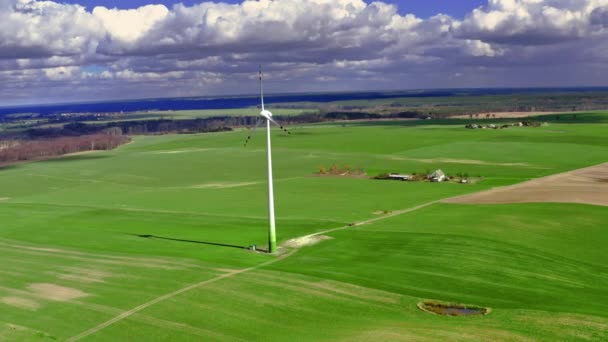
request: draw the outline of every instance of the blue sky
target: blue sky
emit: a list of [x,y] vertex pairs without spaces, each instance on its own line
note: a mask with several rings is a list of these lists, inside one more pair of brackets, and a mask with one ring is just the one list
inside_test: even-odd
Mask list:
[[[442,13],[461,18],[473,9],[487,3],[487,0],[387,0],[386,3],[391,3],[397,5],[401,14],[412,13],[420,17],[425,18],[432,16],[438,13]],[[202,2],[198,0],[160,0],[156,1],[142,0],[65,0],[59,2],[70,3],[77,3],[92,8],[96,6],[104,6],[110,8],[117,7],[115,8],[128,9],[135,8],[149,4],[163,4],[169,7],[176,3],[182,3],[186,5],[190,5]],[[221,2],[236,4],[243,2],[239,0],[225,0]]]

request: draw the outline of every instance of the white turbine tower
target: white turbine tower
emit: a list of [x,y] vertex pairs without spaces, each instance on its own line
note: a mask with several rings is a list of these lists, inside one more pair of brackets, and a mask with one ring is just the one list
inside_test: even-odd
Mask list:
[[[265,109],[263,91],[263,84],[261,66],[260,67],[259,76],[260,90],[261,110],[260,115],[266,122],[267,157],[268,194],[268,209],[269,221],[268,244],[268,253],[274,253],[277,251],[276,240],[275,214],[274,207],[274,194],[273,184],[272,161],[271,134],[271,123],[272,123],[278,126],[284,131],[289,134],[292,134],[290,132],[272,118],[272,113]],[[255,126],[247,138],[244,146],[246,146],[262,120],[258,120]]]

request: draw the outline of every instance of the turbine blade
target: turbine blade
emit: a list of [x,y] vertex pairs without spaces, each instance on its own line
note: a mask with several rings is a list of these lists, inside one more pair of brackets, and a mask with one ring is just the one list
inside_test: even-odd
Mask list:
[[259,76],[260,90],[261,106],[263,112],[265,109],[264,103],[263,88],[262,69],[261,65],[260,63],[259,70]]
[[291,134],[291,132],[282,125],[280,124],[271,117],[271,118],[268,119],[274,124],[278,126],[282,130],[288,134]]
[[247,147],[248,144],[255,132],[256,131],[260,124],[263,120],[258,119],[255,126],[254,127],[250,132],[244,144],[244,147]]

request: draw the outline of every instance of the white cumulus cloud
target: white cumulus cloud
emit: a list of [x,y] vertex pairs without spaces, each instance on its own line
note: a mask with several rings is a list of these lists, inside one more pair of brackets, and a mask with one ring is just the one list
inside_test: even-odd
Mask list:
[[109,36],[113,39],[128,43],[132,43],[143,36],[156,24],[165,18],[169,14],[169,10],[163,5],[148,5],[135,9],[124,10],[114,9],[109,9],[105,7],[95,7],[92,12],[93,16],[99,19]]
[[[64,4],[59,1],[0,0],[0,99],[18,102],[55,101],[122,97],[175,96],[249,92],[250,77],[260,63],[264,64],[270,77],[269,90],[282,91],[339,90],[466,86],[499,86],[605,84],[601,75],[607,71],[608,45],[608,0],[490,0],[461,19],[439,14],[423,20],[413,14],[401,14],[396,6],[381,1],[345,0],[246,0],[237,4],[204,1],[190,6],[178,4],[169,9],[163,5],[149,5],[131,9],[96,7],[90,10],[80,5]],[[566,69],[570,71],[557,80],[550,72]]]

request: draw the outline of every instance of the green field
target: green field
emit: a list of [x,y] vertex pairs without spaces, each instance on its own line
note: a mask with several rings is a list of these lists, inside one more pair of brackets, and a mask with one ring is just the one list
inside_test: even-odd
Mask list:
[[[133,143],[112,151],[0,168],[0,340],[21,341],[69,340],[104,341],[248,341],[459,340],[608,340],[608,269],[606,256],[608,208],[576,204],[463,205],[435,203],[444,199],[608,161],[607,124],[551,124],[543,127],[496,130],[466,130],[461,125],[440,125],[434,122],[383,122],[293,127],[290,137],[273,130],[277,227],[279,242],[313,233],[340,228],[323,234],[332,238],[300,249],[284,248],[279,257],[246,251],[243,247],[267,242],[264,130],[245,148],[241,147],[248,132],[135,137]],[[481,180],[475,184],[394,182],[359,178],[314,176],[319,167],[334,165],[364,168],[370,176],[385,172],[420,173],[440,168],[450,174],[466,173]],[[423,298],[492,307],[490,315],[474,317],[435,316],[417,309],[416,304]],[[398,216],[383,214],[412,208]],[[375,222],[348,227],[374,218]]]
[[[386,113],[408,111],[414,111],[424,114],[429,114],[441,116],[451,116],[458,114],[518,111],[541,112],[604,109],[608,106],[607,93],[602,91],[592,92],[569,92],[557,93],[529,92],[505,94],[487,94],[481,95],[464,89],[445,96],[425,96],[418,92],[412,91],[407,94],[403,93],[404,97],[398,97],[336,101],[323,103],[313,102],[290,102],[280,103],[284,107],[307,108],[321,108],[325,110],[346,110],[361,109],[378,113]],[[394,96],[399,96],[400,92],[395,93],[386,93]]]

